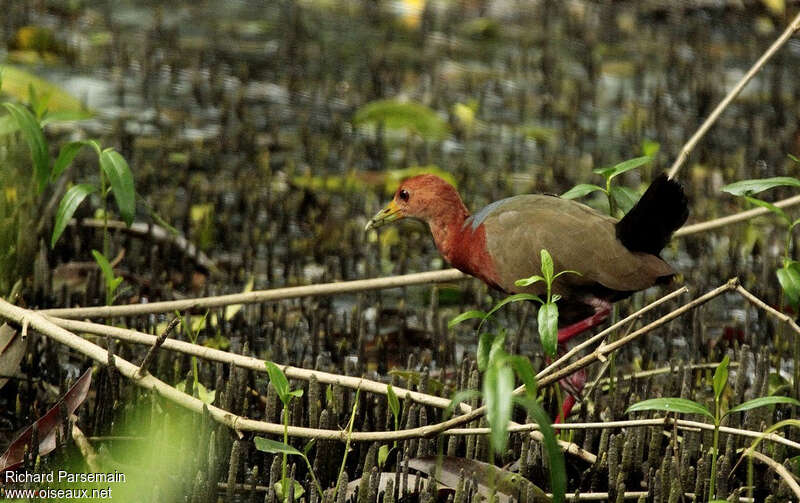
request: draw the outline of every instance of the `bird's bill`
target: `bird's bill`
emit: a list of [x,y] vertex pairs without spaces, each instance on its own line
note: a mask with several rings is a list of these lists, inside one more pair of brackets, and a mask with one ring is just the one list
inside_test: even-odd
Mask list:
[[396,221],[404,216],[401,210],[393,200],[387,206],[376,214],[367,224],[365,228],[365,231]]

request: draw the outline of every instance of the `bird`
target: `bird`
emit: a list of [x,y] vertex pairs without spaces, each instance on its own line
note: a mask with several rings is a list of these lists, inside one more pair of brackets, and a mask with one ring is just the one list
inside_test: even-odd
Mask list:
[[[367,222],[365,232],[405,218],[420,220],[428,225],[438,251],[451,266],[481,280],[493,289],[509,294],[526,293],[541,295],[546,287],[542,282],[520,287],[515,281],[541,273],[541,249],[547,250],[552,257],[555,272],[567,270],[579,272],[559,276],[552,285],[552,293],[560,295],[558,341],[560,345],[606,320],[614,303],[648,287],[671,282],[677,272],[659,256],[674,232],[684,224],[689,215],[689,204],[681,184],[663,174],[656,177],[636,204],[619,220],[579,202],[548,194],[524,194],[498,200],[471,215],[454,185],[433,174],[421,174],[402,181],[388,204]],[[566,418],[585,382],[585,374],[571,382],[573,387],[562,408],[562,417]]]

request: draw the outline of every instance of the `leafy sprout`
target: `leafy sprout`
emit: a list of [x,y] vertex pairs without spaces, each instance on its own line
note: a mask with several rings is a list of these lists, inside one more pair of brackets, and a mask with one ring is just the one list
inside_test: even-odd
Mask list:
[[[786,237],[782,267],[776,270],[776,275],[788,302],[792,307],[796,308],[800,306],[800,263],[791,258],[792,234],[795,228],[800,222],[800,218],[792,220],[784,210],[773,204],[753,196],[764,191],[779,187],[800,187],[800,180],[793,177],[771,177],[773,178],[743,180],[722,187],[723,191],[739,197],[743,197],[746,201],[755,206],[765,208],[776,216],[786,229]],[[796,162],[800,163],[797,157],[789,154],[789,158]]]
[[609,205],[609,213],[613,216],[619,208],[625,214],[633,207],[640,197],[636,191],[627,187],[612,184],[612,180],[623,173],[639,168],[652,160],[651,154],[627,160],[610,167],[595,169],[594,173],[602,176],[605,181],[605,187],[593,184],[578,184],[560,196],[566,199],[575,199],[583,197],[595,192],[602,192],[607,196]]
[[727,385],[729,370],[729,357],[726,355],[716,368],[712,380],[712,385],[714,393],[714,414],[703,404],[690,400],[681,398],[661,398],[645,400],[631,405],[625,413],[645,411],[656,411],[697,414],[707,417],[713,421],[714,427],[711,473],[708,499],[713,500],[716,496],[715,487],[717,468],[716,463],[717,459],[719,436],[719,429],[722,419],[731,414],[769,405],[786,404],[800,406],[800,401],[793,398],[782,396],[774,396],[762,397],[747,401],[731,408],[722,414],[722,397]]

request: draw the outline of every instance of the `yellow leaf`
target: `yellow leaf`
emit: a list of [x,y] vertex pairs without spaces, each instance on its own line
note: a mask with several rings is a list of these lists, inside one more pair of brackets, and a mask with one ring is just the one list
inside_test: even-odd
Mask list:
[[40,96],[49,95],[48,108],[49,112],[87,112],[79,100],[54,84],[30,73],[10,65],[0,65],[0,74],[2,74],[2,92],[21,102],[26,102],[29,98],[29,89],[32,85]]
[[785,0],[762,0],[762,2],[765,6],[773,15],[778,16],[783,16],[785,12]]
[[[226,306],[224,316],[226,321],[230,321],[242,308],[242,304],[235,304]],[[254,286],[254,276],[251,276],[242,293],[247,293],[252,291]]]

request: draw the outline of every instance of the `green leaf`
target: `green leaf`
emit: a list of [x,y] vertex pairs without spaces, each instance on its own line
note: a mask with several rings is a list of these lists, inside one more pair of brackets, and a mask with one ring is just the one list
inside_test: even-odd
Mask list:
[[642,401],[632,405],[626,410],[626,413],[654,410],[669,412],[702,414],[713,420],[714,416],[707,408],[700,404],[690,400],[679,398],[657,398]]
[[[298,502],[305,492],[305,488],[298,481],[294,480],[289,480],[287,476],[287,483],[292,483],[294,488],[294,497]],[[284,501],[288,500],[288,495],[284,496],[283,493],[283,485],[282,481],[276,481],[273,486],[277,497],[279,501]]]
[[61,111],[47,111],[42,117],[40,121],[41,126],[43,127],[49,124],[59,122],[66,122],[86,120],[94,116],[92,113],[86,110],[63,110]]
[[390,452],[390,448],[388,444],[384,444],[379,447],[377,455],[377,462],[379,467],[382,468],[385,464]]
[[292,397],[299,398],[303,396],[304,390],[302,389],[294,389],[296,390],[292,390],[287,394]]
[[133,176],[126,160],[117,152],[112,149],[105,149],[100,156],[100,162],[102,170],[108,178],[119,210],[122,218],[129,227],[133,222],[135,211],[135,194]]
[[512,409],[512,395],[514,387],[514,372],[509,366],[498,364],[490,366],[484,376],[483,383],[483,394],[487,409],[487,419],[491,430],[490,441],[494,452],[500,454],[504,453],[508,438],[507,431]]
[[737,196],[742,196],[755,194],[776,187],[785,186],[800,187],[800,180],[793,177],[773,177],[762,179],[752,179],[744,180],[723,186],[721,190]]
[[482,333],[479,337],[477,352],[477,361],[478,369],[483,372],[488,368],[491,349],[496,336],[490,333]]
[[787,225],[789,225],[790,220],[787,214],[780,208],[772,204],[767,202],[760,199],[749,196],[743,196],[748,202],[756,206],[762,207],[770,211],[776,215]]
[[636,191],[628,187],[620,186],[616,186],[611,187],[611,196],[615,202],[616,206],[625,214],[629,212],[640,198],[640,194]]
[[305,445],[303,448],[303,454],[306,458],[316,442],[316,439],[310,439]]
[[794,261],[787,261],[784,266],[776,271],[779,282],[785,294],[789,305],[796,307],[800,304],[800,262]]
[[791,154],[787,154],[788,157],[793,161],[799,164],[800,164],[800,158],[797,157]]
[[541,343],[547,355],[554,357],[556,356],[558,337],[558,306],[553,302],[542,304],[539,310],[538,315],[538,327]]
[[574,274],[579,276],[583,276],[580,272],[573,270],[565,270],[558,272],[553,278],[553,280],[564,274]]
[[646,138],[642,140],[641,146],[643,155],[648,156],[652,158],[659,152],[660,148],[660,143]]
[[99,266],[103,275],[107,286],[112,294],[123,278],[117,278],[114,273],[111,265],[107,258],[100,252],[93,249],[91,252],[96,262]]
[[53,248],[74,214],[77,208],[86,197],[97,190],[94,186],[87,184],[81,184],[71,187],[62,198],[56,214],[54,229],[51,239],[51,248]]
[[528,396],[523,397],[518,396],[514,399],[523,406],[538,425],[543,436],[543,445],[548,458],[550,470],[550,477],[554,503],[559,503],[565,500],[567,480],[566,476],[564,456],[558,444],[555,433],[549,421],[549,417],[540,404],[535,398]]
[[538,296],[532,294],[524,293],[519,293],[507,297],[498,302],[487,314],[486,312],[486,318],[488,318],[504,306],[510,303],[527,300],[542,302]]
[[594,173],[601,175],[608,181],[623,173],[637,168],[651,161],[653,157],[647,156],[643,156],[621,162],[612,167],[606,168],[602,168],[594,170]]
[[484,311],[476,310],[472,310],[460,314],[448,322],[448,328],[451,328],[460,323],[467,320],[479,318],[482,319],[486,319],[487,315]]
[[369,103],[360,108],[355,115],[353,121],[356,125],[367,123],[375,124],[380,123],[384,124],[386,128],[397,130],[407,130],[426,138],[437,139],[443,139],[449,134],[448,124],[432,109],[419,103],[409,102],[403,102],[395,100],[377,100]]
[[597,185],[591,184],[578,184],[567,191],[560,196],[561,198],[568,199],[575,199],[583,197],[593,192],[598,191],[605,192],[605,189]]
[[531,285],[541,281],[546,281],[543,277],[538,275],[534,275],[529,277],[516,280],[515,283],[516,286],[520,286],[522,287]]
[[541,249],[540,252],[541,266],[541,270],[546,283],[550,285],[552,281],[554,273],[554,266],[552,258],[548,251],[545,249]]
[[396,421],[396,423],[401,413],[399,400],[391,384],[387,385],[387,398],[389,407]]
[[727,354],[717,366],[713,375],[713,387],[716,401],[720,399],[728,380],[729,370],[729,357]]
[[55,181],[61,174],[73,161],[79,152],[86,144],[84,141],[77,141],[71,142],[62,145],[52,171],[51,177]]
[[519,355],[511,355],[507,359],[526,388],[526,395],[535,399],[536,397],[537,384],[534,371],[532,365],[527,357]]
[[263,452],[274,454],[298,455],[303,456],[301,452],[295,448],[287,444],[263,437],[256,436],[258,437],[254,437],[254,441],[256,449]]
[[739,412],[770,405],[783,404],[789,404],[797,406],[800,406],[800,401],[790,397],[782,396],[768,396],[766,397],[762,397],[750,400],[733,407],[727,411],[725,415],[727,415],[735,412]]
[[487,368],[497,364],[506,358],[506,354],[504,349],[506,332],[501,328],[499,335],[498,333],[491,342],[491,346],[489,352]]
[[289,385],[288,381],[280,367],[279,367],[274,363],[270,361],[266,361],[265,363],[270,381],[277,393],[279,398],[285,407],[287,405],[290,397],[289,390]]
[[33,114],[26,107],[13,103],[3,103],[2,105],[7,109],[11,117],[17,122],[18,126],[30,149],[34,166],[34,177],[37,183],[38,191],[41,192],[44,188],[48,181],[50,176],[50,161],[47,144],[41,128]]

